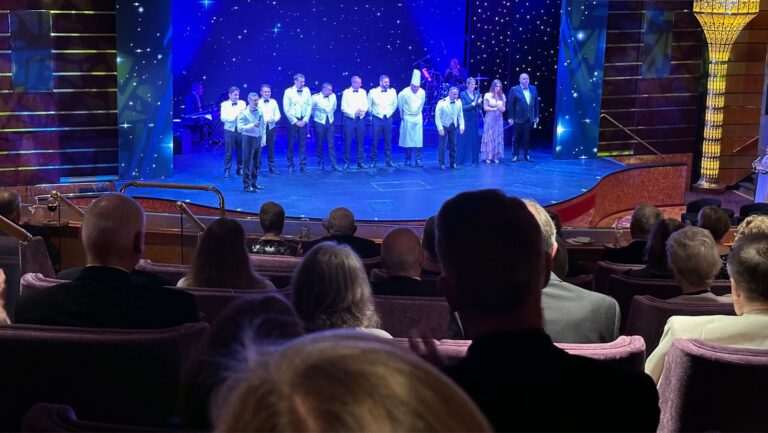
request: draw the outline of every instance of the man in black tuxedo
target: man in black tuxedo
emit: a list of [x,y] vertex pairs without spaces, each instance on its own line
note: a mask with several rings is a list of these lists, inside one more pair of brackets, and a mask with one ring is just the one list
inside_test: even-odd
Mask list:
[[520,85],[511,88],[508,96],[506,111],[508,114],[508,121],[513,127],[513,162],[519,161],[519,152],[522,147],[524,154],[524,159],[529,162],[534,162],[529,155],[529,148],[530,132],[531,128],[537,124],[539,120],[539,97],[537,92],[535,86],[529,84],[530,79],[526,73],[522,73],[519,78]]
[[644,258],[644,252],[651,229],[658,222],[663,219],[663,215],[660,210],[649,204],[641,204],[635,208],[632,215],[630,225],[631,242],[626,246],[618,248],[609,248],[604,251],[602,260],[614,263],[627,264],[642,264],[646,262]]
[[393,229],[386,234],[382,241],[381,250],[382,263],[387,273],[387,277],[382,280],[373,282],[373,291],[375,295],[398,296],[420,296],[427,297],[440,296],[435,287],[428,287],[421,281],[421,271],[425,256],[424,252],[421,246],[421,241],[416,233],[409,228],[400,227]]
[[17,303],[15,310],[15,323],[60,326],[138,329],[166,328],[199,321],[199,313],[193,296],[185,292],[169,288],[139,283],[131,279],[131,272],[139,261],[144,245],[144,213],[141,207],[129,197],[117,193],[105,195],[93,202],[86,210],[82,225],[82,240],[86,255],[87,265],[74,280],[22,296]]
[[379,246],[372,240],[354,236],[357,230],[353,213],[347,208],[340,207],[332,210],[327,221],[324,225],[329,235],[310,242],[304,243],[302,247],[304,255],[314,246],[322,242],[330,241],[348,245],[363,259],[377,257],[380,255]]
[[437,246],[443,273],[437,282],[452,310],[458,314],[472,343],[465,358],[444,370],[477,404],[497,431],[655,431],[659,420],[658,394],[653,380],[643,372],[626,370],[594,359],[571,355],[555,346],[543,328],[541,295],[549,279],[552,259],[542,242],[542,229],[520,199],[508,197],[496,189],[462,193],[445,202],[437,216]]

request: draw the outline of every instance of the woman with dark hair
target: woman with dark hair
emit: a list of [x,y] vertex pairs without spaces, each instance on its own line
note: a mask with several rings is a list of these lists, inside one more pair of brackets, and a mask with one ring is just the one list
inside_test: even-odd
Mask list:
[[245,245],[245,232],[242,226],[235,220],[223,217],[213,222],[206,230],[197,250],[190,274],[177,282],[178,287],[228,288],[239,290],[275,290],[271,282],[257,274],[252,268]]
[[259,221],[264,234],[259,240],[250,244],[250,250],[251,254],[270,255],[297,256],[298,250],[298,244],[284,239],[280,236],[283,230],[285,219],[285,210],[281,205],[272,201],[268,201],[262,204],[259,213]]
[[729,275],[727,269],[727,259],[730,252],[731,248],[722,242],[723,237],[727,234],[730,229],[731,223],[730,219],[723,209],[713,206],[706,206],[699,211],[698,218],[698,227],[709,231],[715,241],[717,253],[722,261],[722,266],[715,279],[729,279]]
[[479,124],[479,115],[482,104],[482,97],[476,90],[477,83],[475,79],[471,77],[466,80],[466,89],[460,93],[460,96],[465,124],[465,129],[464,133],[459,135],[457,146],[457,164],[461,165],[468,164],[477,164],[479,161],[480,145]]
[[293,306],[309,332],[340,328],[355,328],[371,332],[382,336],[391,337],[388,333],[377,328],[380,322],[374,306],[372,291],[360,258],[349,246],[330,242],[323,242],[313,247],[305,256],[293,275],[291,281]]
[[666,245],[669,238],[673,233],[685,226],[681,222],[671,218],[667,218],[660,221],[652,227],[644,253],[646,262],[646,266],[640,269],[630,269],[624,272],[624,275],[636,278],[665,279],[673,280],[674,276],[668,261],[666,250]]

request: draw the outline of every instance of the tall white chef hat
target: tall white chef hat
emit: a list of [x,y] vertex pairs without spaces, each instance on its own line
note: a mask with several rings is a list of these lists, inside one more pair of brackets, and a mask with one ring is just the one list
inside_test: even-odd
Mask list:
[[418,70],[414,69],[412,73],[412,77],[410,83],[411,85],[420,86],[421,84],[421,72]]

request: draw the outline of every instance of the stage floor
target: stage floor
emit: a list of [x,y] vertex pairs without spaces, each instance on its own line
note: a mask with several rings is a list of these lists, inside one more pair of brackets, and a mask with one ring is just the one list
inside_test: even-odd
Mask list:
[[[257,182],[266,188],[255,193],[243,192],[241,177],[235,176],[233,163],[232,178],[223,178],[223,149],[174,156],[174,175],[160,182],[208,185],[218,187],[225,194],[226,209],[257,213],[262,202],[270,200],[283,204],[289,217],[324,218],[335,207],[343,206],[352,210],[358,220],[422,220],[436,213],[444,201],[462,191],[490,188],[498,188],[511,195],[534,199],[544,205],[560,202],[581,194],[596,184],[603,176],[620,170],[625,166],[610,159],[552,160],[551,154],[540,151],[533,152],[534,163],[512,163],[506,160],[501,165],[485,164],[463,166],[455,170],[440,170],[437,163],[437,147],[424,147],[423,168],[403,166],[404,156],[402,149],[396,147],[393,157],[397,167],[390,169],[384,168],[381,160],[377,169],[351,170],[344,172],[334,172],[327,169],[318,172],[315,157],[309,157],[307,173],[287,173],[284,152],[278,152],[276,158],[279,174],[268,174],[266,167],[266,150],[262,151],[263,166]],[[135,196],[163,198],[216,207],[218,203],[216,196],[210,192],[198,191],[130,188],[127,193]],[[308,154],[314,154],[314,145],[308,145]],[[504,155],[512,154],[508,148]],[[383,159],[383,150],[378,158]]]

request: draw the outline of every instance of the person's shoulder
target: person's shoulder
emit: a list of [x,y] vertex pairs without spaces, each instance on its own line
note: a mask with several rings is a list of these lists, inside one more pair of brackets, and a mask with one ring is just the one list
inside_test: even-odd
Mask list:
[[566,295],[575,301],[590,305],[595,307],[599,306],[608,307],[618,307],[616,300],[604,294],[588,290],[566,282],[559,279],[552,278],[549,283],[545,288],[545,293],[548,291],[556,291]]

